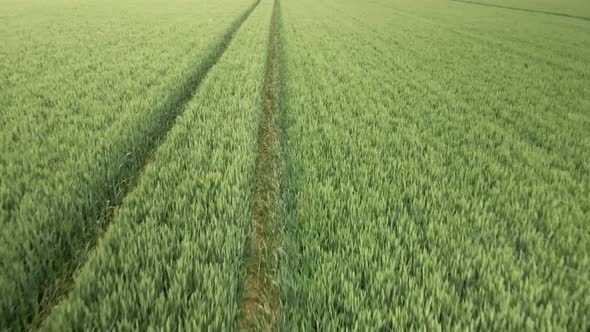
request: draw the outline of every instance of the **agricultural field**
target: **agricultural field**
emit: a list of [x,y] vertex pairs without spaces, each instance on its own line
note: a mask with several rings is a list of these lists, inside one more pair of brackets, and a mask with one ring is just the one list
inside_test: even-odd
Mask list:
[[192,1],[97,1],[77,2],[67,0],[60,2],[3,2],[2,37],[2,112],[0,124],[1,224],[0,251],[2,258],[0,280],[0,303],[2,316],[12,326],[19,326],[47,305],[37,302],[38,297],[49,298],[58,281],[78,264],[76,260],[91,242],[97,238],[148,157],[191,97],[197,84],[216,60],[255,2],[228,0],[196,4]]
[[590,321],[590,265],[589,216],[590,104],[588,22],[553,16],[525,18],[528,13],[518,12],[495,15],[496,9],[437,1],[416,3],[374,0],[369,2],[281,1],[285,63],[285,90],[286,197],[284,255],[280,280],[285,330],[354,329],[371,326],[386,330],[586,330]]
[[586,0],[568,0],[564,1],[554,0],[472,0],[454,0],[468,3],[485,5],[502,9],[509,9],[522,11],[526,11],[539,14],[572,17],[585,20],[590,20],[590,6]]
[[0,0],[0,301],[0,331],[161,330],[396,331],[400,330],[587,331],[590,327],[590,3],[580,0],[244,0],[105,0]]

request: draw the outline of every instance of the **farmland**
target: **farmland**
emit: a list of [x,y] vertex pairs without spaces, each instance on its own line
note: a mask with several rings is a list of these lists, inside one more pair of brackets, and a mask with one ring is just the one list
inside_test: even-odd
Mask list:
[[513,0],[444,1],[440,0],[266,0],[80,1],[0,0],[0,330],[304,330],[590,330],[590,5],[583,1]]
[[454,0],[457,1],[463,1],[466,3],[471,3],[477,5],[481,5],[503,9],[515,10],[547,15],[562,16],[586,20],[590,20],[590,7],[586,1],[580,0],[569,0],[565,2],[553,0],[520,0],[516,1],[506,0],[485,0],[481,1],[477,0],[473,1],[469,0]]
[[[285,330],[335,329],[374,326],[386,329],[539,330],[559,327],[574,330],[587,329],[590,309],[588,218],[589,103],[588,39],[572,32],[587,27],[586,23],[551,17],[519,20],[519,27],[505,32],[510,23],[528,14],[517,12],[489,18],[481,7],[452,3],[453,11],[441,18],[440,12],[450,5],[432,1],[428,6],[372,1],[373,7],[361,2],[284,2],[283,6],[286,104],[287,196],[284,270],[279,281],[283,288]],[[548,41],[563,44],[557,49],[545,47]],[[393,14],[385,18],[381,12],[390,6]]]
[[[88,242],[99,234],[109,207],[117,204],[150,152],[173,122],[181,107],[192,94],[196,82],[202,77],[221,51],[224,42],[240,22],[240,17],[253,3],[233,1],[205,4],[199,9],[188,2],[166,5],[162,2],[89,3],[89,8],[69,1],[44,8],[40,4],[27,9],[20,3],[7,3],[15,17],[3,19],[7,60],[2,62],[3,85],[2,145],[2,234],[0,249],[3,258],[0,285],[2,315],[16,321],[39,309],[35,300],[41,294],[51,291],[52,281],[68,272],[63,266],[78,264],[75,260]],[[30,31],[25,24],[30,21],[36,22],[37,31]],[[77,9],[83,14],[71,14]]]

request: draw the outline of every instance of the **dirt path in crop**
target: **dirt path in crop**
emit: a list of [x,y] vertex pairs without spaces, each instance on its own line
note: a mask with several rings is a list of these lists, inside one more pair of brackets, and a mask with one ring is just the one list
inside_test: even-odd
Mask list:
[[276,283],[276,276],[278,265],[277,251],[279,246],[280,232],[278,221],[280,202],[281,144],[280,105],[280,58],[279,21],[280,17],[278,0],[275,0],[269,38],[263,107],[260,130],[258,140],[258,154],[256,168],[256,186],[252,219],[252,232],[246,248],[246,279],[243,297],[240,307],[240,315],[238,323],[239,330],[276,330],[275,324],[278,312],[279,302],[278,287]]
[[109,226],[116,218],[119,207],[127,196],[133,191],[146,168],[154,159],[158,149],[165,141],[168,134],[174,126],[176,120],[184,111],[188,103],[194,95],[202,82],[224,53],[238,30],[259,4],[261,0],[257,0],[241,15],[235,20],[217,43],[212,46],[210,53],[198,67],[196,71],[192,73],[181,89],[173,92],[170,96],[171,103],[167,111],[169,117],[162,125],[157,132],[150,133],[149,146],[146,153],[142,156],[143,164],[138,167],[131,177],[122,180],[119,184],[113,186],[118,188],[109,206],[103,209],[98,221],[101,226],[101,230],[98,236],[85,238],[80,244],[77,255],[70,258],[59,275],[44,286],[39,297],[37,308],[27,324],[31,330],[39,328],[44,320],[58,303],[66,298],[73,287],[77,273],[85,263],[89,256],[94,250],[99,238],[107,232]]

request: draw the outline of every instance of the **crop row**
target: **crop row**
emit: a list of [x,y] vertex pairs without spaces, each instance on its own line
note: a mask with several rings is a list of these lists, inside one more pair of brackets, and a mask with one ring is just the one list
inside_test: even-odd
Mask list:
[[499,17],[487,7],[471,6],[456,15],[453,4],[374,1],[304,1],[282,1],[285,98],[282,103],[285,114],[286,188],[286,230],[279,282],[282,292],[283,330],[449,329],[492,330],[587,329],[590,323],[590,239],[588,233],[590,182],[587,100],[589,83],[586,26],[552,17],[524,20],[514,29],[514,16]]
[[0,21],[4,56],[0,66],[0,99],[2,111],[0,125],[0,222],[2,229],[0,236],[0,313],[2,320],[0,327],[23,327],[43,308],[65,275],[78,265],[87,244],[97,237],[109,217],[108,210],[119,203],[152,149],[156,146],[194,91],[196,84],[223,49],[229,37],[254,2],[229,0],[200,2],[129,1],[106,1],[37,3],[32,9],[22,2],[6,4],[6,16]]
[[[0,21],[15,37],[6,35],[8,61],[0,63],[0,101],[6,110],[0,123],[0,186],[2,234],[0,238],[0,328],[22,329],[35,318],[43,330],[235,330],[245,309],[247,328],[256,328],[257,319],[278,319],[278,330],[587,330],[590,326],[590,199],[590,121],[588,115],[590,80],[588,22],[518,11],[452,2],[396,0],[281,0],[279,45],[274,43],[273,1],[162,4],[159,0],[76,4],[59,0],[37,17],[36,30],[27,29],[19,17],[31,9],[14,4]],[[47,292],[68,288],[57,307],[45,302]],[[72,20],[62,20],[69,11],[87,13]],[[78,272],[67,281],[62,274],[69,269]],[[275,222],[269,239],[264,223]],[[267,123],[283,126],[269,133]],[[119,24],[107,30],[107,20]]]
[[590,5],[585,0],[570,0],[565,4],[555,0],[520,0],[516,1],[504,0],[466,0],[456,0],[461,2],[465,1],[469,5],[482,5],[497,8],[496,13],[500,14],[507,10],[522,11],[522,12],[535,13],[535,15],[550,15],[566,17],[567,19],[572,18],[584,20],[590,20]]
[[236,321],[244,279],[243,258],[250,223],[255,177],[256,144],[262,105],[266,53],[272,2],[266,0],[261,2],[237,32],[230,45],[207,76],[144,172],[136,188],[125,198],[110,228],[82,270],[70,295],[54,310],[45,323],[50,330],[122,329],[189,330],[232,330]]

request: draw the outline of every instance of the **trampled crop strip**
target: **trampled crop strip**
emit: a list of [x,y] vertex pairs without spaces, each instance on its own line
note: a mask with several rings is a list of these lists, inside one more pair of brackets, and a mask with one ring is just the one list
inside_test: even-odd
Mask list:
[[[136,171],[130,177],[121,180],[124,190],[117,190],[118,185],[113,186],[114,190],[112,204],[104,208],[99,219],[102,227],[102,235],[106,232],[109,224],[114,220],[118,208],[127,196],[134,188],[146,167],[152,160],[158,149],[166,139],[167,135],[174,126],[176,119],[180,116],[211,68],[217,63],[231,42],[235,34],[261,1],[258,0],[232,23],[227,31],[213,48],[196,71],[191,75],[181,90],[175,92],[170,98],[170,107],[165,111],[166,118],[159,130],[151,135],[154,139],[148,140],[151,144],[146,153],[142,156],[143,164],[138,166]],[[54,280],[50,281],[50,285],[43,289],[39,298],[37,311],[33,313],[29,323],[31,327],[39,326],[55,305],[61,300],[66,297],[72,286],[76,272],[85,262],[96,243],[97,238],[88,238],[86,243],[81,243],[78,256],[70,258],[68,265],[63,267],[62,271]]]
[[280,13],[279,2],[275,0],[268,43],[268,49],[263,106],[258,141],[258,152],[256,170],[256,185],[252,218],[252,227],[249,242],[246,246],[246,276],[245,287],[240,309],[239,328],[246,330],[255,330],[259,328],[266,330],[273,330],[276,319],[279,302],[278,297],[278,287],[275,281],[278,266],[277,253],[279,245],[280,226],[278,222],[280,214],[281,142],[280,87],[280,51],[279,28]]
[[557,16],[572,18],[583,20],[590,21],[590,17],[579,16],[563,13],[559,13],[547,11],[514,7],[501,5],[491,4],[484,3],[471,1],[459,0],[449,0],[451,1],[460,2],[470,4],[485,6],[512,10],[543,14]]

